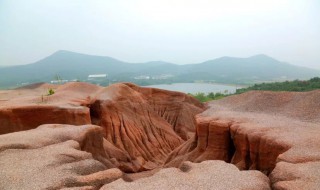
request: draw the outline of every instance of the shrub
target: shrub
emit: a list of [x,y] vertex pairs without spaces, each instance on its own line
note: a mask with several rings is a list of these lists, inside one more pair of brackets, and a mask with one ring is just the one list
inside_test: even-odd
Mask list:
[[55,92],[51,87],[48,91],[48,94],[47,95],[49,96],[54,94]]
[[229,95],[228,94],[224,94],[217,92],[218,93],[210,92],[210,93],[206,95],[206,94],[202,92],[199,92],[195,94],[190,94],[189,92],[189,96],[190,95],[202,102],[205,102],[213,100],[217,100],[225,97]]

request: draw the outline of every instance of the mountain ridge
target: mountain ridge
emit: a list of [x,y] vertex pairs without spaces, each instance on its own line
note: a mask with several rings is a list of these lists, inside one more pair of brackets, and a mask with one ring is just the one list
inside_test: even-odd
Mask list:
[[[127,81],[139,83],[143,80],[134,79],[140,76],[158,77],[163,75],[170,76],[165,80],[161,78],[162,82],[183,82],[204,81],[226,83],[231,83],[244,84],[267,81],[303,79],[307,79],[320,75],[320,70],[297,66],[287,63],[279,61],[271,57],[264,54],[260,54],[244,58],[232,57],[226,56],[209,60],[199,63],[180,65],[164,61],[152,61],[141,63],[130,63],[106,56],[91,55],[64,50],[60,50],[36,62],[24,65],[18,65],[6,67],[0,67],[0,87],[5,87],[16,86],[23,83],[44,82],[48,82],[52,80],[58,75],[62,78],[68,80],[86,80],[89,74],[104,73],[108,75],[109,80],[118,81]],[[145,82],[154,82],[150,80]]]

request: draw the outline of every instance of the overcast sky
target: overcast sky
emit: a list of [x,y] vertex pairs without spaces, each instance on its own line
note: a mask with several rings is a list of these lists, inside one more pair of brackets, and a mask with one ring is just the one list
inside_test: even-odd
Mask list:
[[142,62],[156,60],[161,60],[181,64],[196,63],[224,56],[246,57],[263,53],[282,61],[298,65],[320,69],[320,0],[315,0],[0,0],[0,65],[26,64],[34,62],[62,49],[89,54],[110,56],[127,62]]

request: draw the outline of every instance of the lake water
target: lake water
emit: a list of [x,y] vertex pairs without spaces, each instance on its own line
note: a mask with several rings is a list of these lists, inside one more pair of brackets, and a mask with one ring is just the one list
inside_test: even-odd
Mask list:
[[156,88],[174,91],[177,91],[186,93],[190,93],[194,94],[200,92],[207,93],[205,94],[212,92],[216,93],[218,92],[223,93],[227,92],[228,93],[234,93],[238,87],[230,85],[219,84],[201,83],[175,83],[171,84],[165,84],[155,85],[145,86],[148,87]]

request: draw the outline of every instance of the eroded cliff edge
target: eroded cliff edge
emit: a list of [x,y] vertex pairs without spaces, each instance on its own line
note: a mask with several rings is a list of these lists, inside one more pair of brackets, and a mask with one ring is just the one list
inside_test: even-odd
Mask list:
[[166,167],[179,166],[185,161],[200,162],[206,160],[216,159],[225,161],[233,164],[242,170],[258,170],[268,175],[271,181],[271,185],[273,189],[317,189],[320,185],[320,169],[319,165],[320,155],[320,125],[319,121],[320,117],[320,91],[305,92],[301,93],[297,92],[268,92],[255,91],[230,97],[217,101],[213,101],[208,104],[208,109],[197,116],[197,130],[195,136],[173,151],[168,157],[166,163]]
[[[195,121],[194,116],[204,110],[204,106],[192,97],[182,93],[149,88],[142,88],[133,84],[125,83],[115,84],[105,88],[85,83],[76,82],[57,86],[45,84],[37,84],[14,90],[6,91],[1,91],[0,96],[1,101],[0,108],[0,134],[21,131],[35,128],[43,124],[64,124],[79,125],[94,124],[103,127],[104,145],[108,162],[115,167],[119,168],[125,172],[138,172],[152,169],[162,166],[168,154],[186,140],[194,135],[195,127]],[[49,88],[54,88],[55,94],[48,96],[45,94]]]
[[[12,132],[33,129],[42,124],[53,123],[93,126],[95,133],[79,133],[77,126],[63,125],[70,136],[66,138],[57,138],[55,131],[64,131],[55,125],[42,127],[34,130],[45,137],[32,139],[26,135],[10,144],[8,140],[3,140],[0,152],[0,160],[5,158],[7,165],[4,175],[13,167],[23,162],[18,160],[11,162],[8,157],[21,157],[20,151],[27,157],[37,154],[42,155],[41,151],[50,156],[44,157],[49,163],[54,162],[61,166],[71,161],[62,156],[66,153],[50,148],[52,144],[63,150],[70,149],[72,160],[70,163],[90,159],[98,166],[90,172],[63,173],[64,178],[56,178],[61,182],[59,187],[77,187],[98,188],[103,185],[123,176],[122,172],[131,173],[159,169],[163,166],[182,168],[181,171],[164,169],[162,173],[154,175],[168,180],[177,176],[182,176],[176,179],[177,185],[184,182],[183,176],[192,176],[193,169],[185,170],[185,161],[199,162],[206,161],[200,166],[189,164],[200,177],[202,168],[211,166],[210,171],[223,167],[231,173],[219,178],[216,189],[250,188],[260,184],[262,189],[268,189],[269,178],[272,189],[315,189],[319,186],[320,176],[319,172],[320,146],[319,136],[320,106],[320,91],[300,93],[278,92],[251,92],[211,102],[206,107],[191,97],[182,93],[140,87],[126,83],[113,85],[105,88],[83,83],[71,83],[60,86],[41,84],[10,91],[0,91],[0,133],[10,133],[0,136],[0,146],[2,137],[10,139],[10,135],[17,134]],[[221,160],[235,165],[241,170],[251,170],[246,173],[232,174],[237,172],[227,164],[220,161],[205,162],[208,160]],[[218,173],[208,172],[200,183],[208,183],[217,177]],[[0,179],[5,181],[19,179],[23,181],[29,177],[21,173],[19,177],[15,176]],[[243,182],[244,186],[225,183],[228,176],[232,179],[241,178],[237,183]],[[50,167],[33,163],[35,168],[31,171],[43,170],[50,172]],[[54,88],[56,93],[51,96],[42,96],[48,88]],[[128,182],[119,180],[110,183],[110,187],[120,183],[125,187]],[[41,144],[36,147],[30,146],[24,138],[26,138],[35,144]],[[258,182],[245,187],[249,178]],[[154,178],[145,178],[146,183],[153,183]],[[56,139],[53,143],[49,143],[45,139]],[[59,160],[49,160],[52,155]],[[138,187],[142,183],[138,181],[134,184]],[[269,177],[267,180],[259,170]],[[165,184],[161,178],[157,183]],[[37,155],[30,160],[38,160]],[[77,174],[82,177],[79,183]],[[247,179],[242,175],[252,176]],[[42,129],[49,132],[40,132]],[[75,149],[83,153],[71,150]]]

